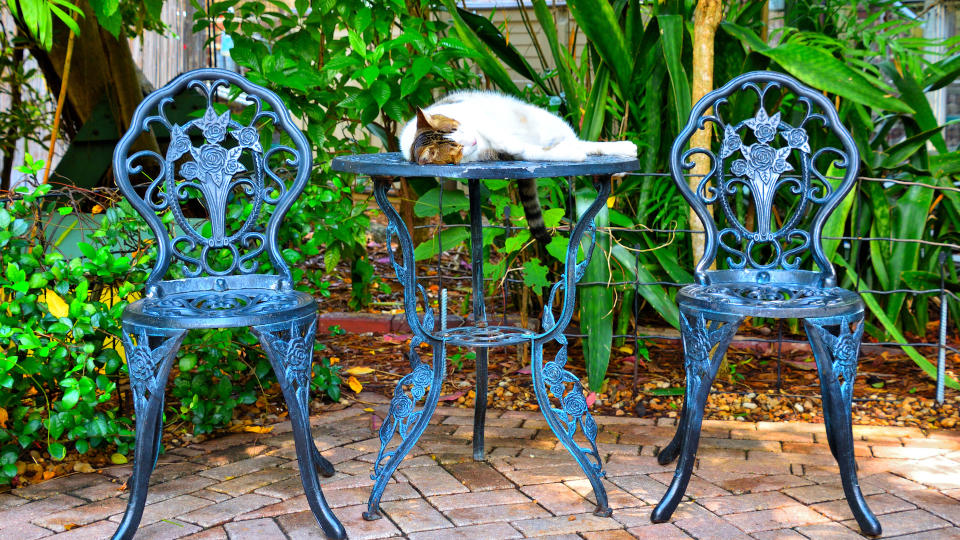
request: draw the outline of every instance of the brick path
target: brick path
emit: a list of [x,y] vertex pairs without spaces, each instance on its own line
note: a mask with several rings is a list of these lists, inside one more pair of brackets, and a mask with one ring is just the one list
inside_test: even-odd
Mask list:
[[[593,517],[590,485],[537,413],[489,411],[487,428],[488,462],[474,462],[471,457],[472,410],[441,407],[418,446],[430,453],[415,449],[387,488],[382,503],[385,519],[367,523],[360,517],[372,482],[369,476],[378,443],[369,412],[357,406],[311,418],[319,449],[336,465],[337,475],[321,481],[325,496],[353,540],[404,536],[414,539],[505,539],[522,537],[619,540],[628,538],[773,539],[861,538],[843,497],[836,468],[820,424],[705,421],[696,473],[672,523],[652,525],[648,516],[670,481],[674,468],[658,466],[653,453],[673,435],[673,421],[599,416],[601,451],[606,457],[607,489],[614,511],[612,518]],[[137,539],[171,538],[322,538],[302,494],[289,423],[280,423],[267,435],[240,433],[178,449],[160,457]],[[960,432],[942,431],[926,435],[914,428],[855,426],[862,489],[888,537],[932,540],[960,537]],[[117,490],[132,470],[124,465],[93,474],[79,474],[0,494],[0,539],[100,539],[112,535],[125,507],[127,494]],[[382,418],[386,404],[374,405]]]

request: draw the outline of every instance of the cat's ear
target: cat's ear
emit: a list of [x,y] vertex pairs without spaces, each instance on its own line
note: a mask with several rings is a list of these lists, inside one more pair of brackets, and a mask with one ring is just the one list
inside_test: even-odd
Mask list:
[[431,115],[425,112],[419,107],[417,107],[417,130],[428,129],[433,129],[433,125],[431,120]]

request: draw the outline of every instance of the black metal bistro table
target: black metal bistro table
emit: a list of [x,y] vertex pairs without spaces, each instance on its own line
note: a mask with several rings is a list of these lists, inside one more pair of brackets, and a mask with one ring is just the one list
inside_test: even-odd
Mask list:
[[[565,368],[568,342],[563,334],[573,315],[577,282],[582,278],[594,249],[596,232],[594,219],[611,194],[611,175],[636,170],[639,166],[638,160],[604,156],[592,156],[581,162],[482,162],[457,165],[419,165],[406,161],[398,152],[337,157],[332,163],[333,170],[368,175],[374,180],[374,197],[387,218],[387,249],[397,277],[403,288],[405,316],[413,334],[408,355],[412,371],[401,378],[395,389],[388,414],[379,431],[381,445],[372,476],[375,481],[364,517],[369,520],[378,519],[380,498],[392,474],[422,434],[436,408],[446,370],[446,346],[475,347],[477,380],[473,439],[474,459],[483,460],[483,432],[487,398],[487,348],[530,343],[532,380],[539,407],[551,429],[572,455],[591,482],[597,501],[596,515],[609,516],[611,512],[601,479],[603,475],[602,460],[596,446],[597,425],[590,414],[579,379]],[[484,302],[481,193],[481,180],[592,176],[598,195],[571,232],[562,278],[552,286],[544,308],[540,331],[488,323]],[[446,322],[446,290],[439,291],[439,328],[424,287],[417,282],[412,238],[396,209],[390,203],[387,195],[394,179],[404,177],[433,177],[468,180],[471,244],[473,318],[465,325],[448,329]],[[422,342],[432,346],[432,366],[420,359],[417,349]],[[554,340],[561,346],[553,359],[543,360],[543,346]],[[589,234],[590,244],[584,251],[585,259],[577,263],[578,248],[585,234]],[[563,291],[562,309],[557,317],[553,310],[554,298]],[[583,446],[573,439],[578,425],[589,446]],[[392,243],[395,236],[401,256],[397,261]],[[418,299],[422,299],[423,317],[417,317]],[[399,436],[399,444],[390,449],[394,436]]]

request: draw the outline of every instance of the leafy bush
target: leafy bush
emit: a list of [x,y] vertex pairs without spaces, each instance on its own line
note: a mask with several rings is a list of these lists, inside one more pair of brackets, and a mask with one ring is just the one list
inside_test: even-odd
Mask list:
[[[96,212],[93,216],[77,217],[81,228],[93,222],[84,242],[79,243],[80,256],[66,256],[59,251],[60,231],[50,226],[58,215],[68,219],[76,214],[75,204],[64,205],[64,192],[52,198],[48,184],[30,193],[25,191],[0,210],[0,341],[0,405],[0,484],[8,483],[18,476],[17,461],[30,450],[46,451],[53,460],[62,460],[71,448],[82,454],[96,448],[127,454],[133,443],[132,403],[130,399],[122,346],[119,341],[121,313],[128,302],[137,299],[153,262],[153,240],[144,222],[125,201],[98,199],[96,205],[80,196],[80,204]],[[251,404],[276,381],[269,364],[248,329],[192,331],[184,342],[174,369],[167,411],[192,424],[194,435],[229,425],[239,404]],[[313,390],[338,401],[340,381],[337,368],[324,359],[314,363]],[[300,255],[288,249],[289,259]],[[304,204],[317,204],[308,196]]]

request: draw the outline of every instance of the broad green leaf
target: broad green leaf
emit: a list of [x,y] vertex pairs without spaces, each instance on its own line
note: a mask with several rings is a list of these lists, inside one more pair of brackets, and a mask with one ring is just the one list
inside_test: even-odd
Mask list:
[[[818,90],[829,92],[862,104],[879,109],[893,112],[914,113],[913,109],[901,100],[876,87],[860,73],[825,50],[808,45],[791,42],[787,42],[775,47],[752,47],[758,53],[768,57],[796,78]],[[729,22],[722,22],[721,26],[727,33],[749,44],[758,45],[756,35],[750,30]]]
[[483,43],[466,23],[460,15],[454,0],[441,0],[452,20],[455,29],[462,42],[478,53],[475,60],[485,74],[504,92],[514,95],[519,95],[520,91],[510,78],[503,66],[487,49]]
[[569,65],[567,51],[560,44],[555,21],[546,4],[545,0],[533,0],[535,15],[546,38],[556,66],[558,66],[557,72],[569,110],[575,118],[579,119],[581,108],[578,95],[577,84],[572,76],[573,68]]
[[448,250],[454,247],[470,237],[469,229],[465,227],[444,230],[440,235],[435,234],[429,239],[415,248],[414,255],[416,261],[427,259],[434,256],[438,253],[438,238],[442,239],[442,251]]
[[682,126],[686,124],[692,107],[692,97],[688,76],[681,62],[681,55],[683,44],[683,36],[685,32],[683,18],[679,15],[661,15],[656,18],[661,30],[661,49],[663,53],[671,83],[675,107],[676,121],[676,126]]
[[547,276],[549,271],[548,267],[543,265],[538,258],[530,258],[524,265],[523,281],[525,285],[531,288],[538,294],[542,294],[542,288],[551,286]]
[[596,49],[604,63],[608,66],[617,82],[625,93],[630,92],[631,74],[633,70],[633,57],[628,50],[626,40],[618,21],[618,17],[609,0],[568,0],[567,5],[581,29]]
[[507,65],[519,74],[533,82],[543,91],[550,95],[550,90],[536,71],[532,67],[523,55],[517,51],[488,19],[458,7],[458,14],[482,42]]
[[[937,373],[936,367],[919,353],[914,347],[905,345],[909,342],[896,326],[894,322],[888,318],[886,314],[873,295],[867,291],[868,287],[857,275],[852,265],[841,258],[837,258],[836,262],[847,270],[852,281],[858,284],[861,296],[870,310],[895,341],[902,344],[901,348],[924,372],[932,378],[936,379]],[[944,382],[947,387],[960,390],[960,383],[947,375]]]
[[66,453],[66,449],[63,444],[57,443],[49,444],[47,448],[51,458],[57,461],[62,461],[65,457]]

